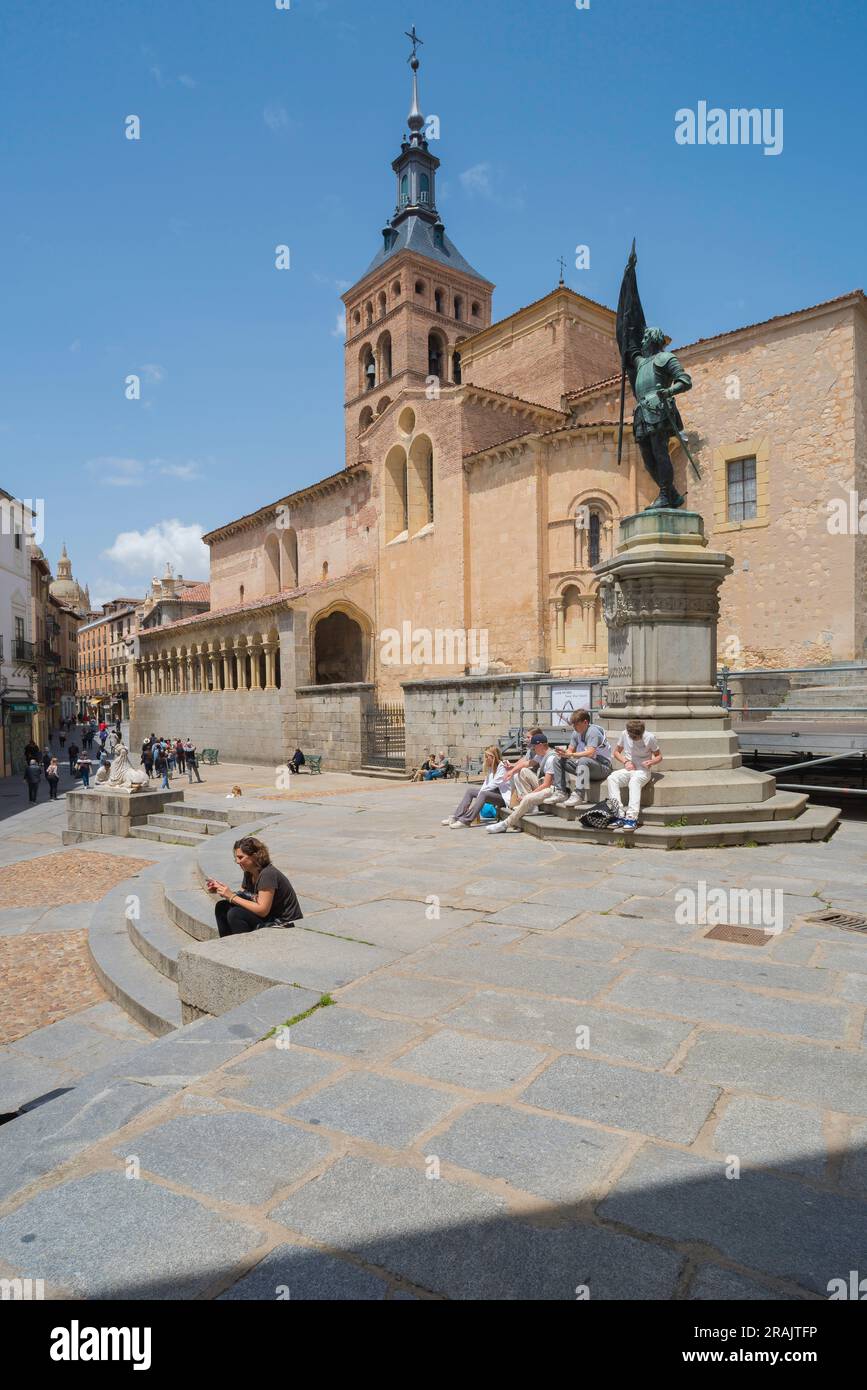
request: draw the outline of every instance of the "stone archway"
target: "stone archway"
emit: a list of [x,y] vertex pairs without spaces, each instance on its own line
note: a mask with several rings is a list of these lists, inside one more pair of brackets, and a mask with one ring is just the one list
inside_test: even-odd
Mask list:
[[364,634],[361,625],[343,611],[336,610],[318,621],[315,628],[313,649],[314,683],[320,685],[355,683],[365,680]]

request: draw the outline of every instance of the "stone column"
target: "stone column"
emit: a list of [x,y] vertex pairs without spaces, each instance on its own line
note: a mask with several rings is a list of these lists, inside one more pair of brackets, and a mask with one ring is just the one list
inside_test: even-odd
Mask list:
[[266,665],[266,690],[271,690],[276,688],[275,674],[275,660],[276,644],[267,641],[264,646]]
[[554,603],[556,622],[556,645],[559,650],[564,651],[566,646],[565,629],[565,603],[562,595]]
[[230,674],[230,641],[225,638],[221,644],[221,658],[223,677],[223,688],[227,690],[231,689]]

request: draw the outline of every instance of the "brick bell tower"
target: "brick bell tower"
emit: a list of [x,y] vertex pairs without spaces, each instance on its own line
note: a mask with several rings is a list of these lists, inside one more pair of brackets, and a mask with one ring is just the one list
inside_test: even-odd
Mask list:
[[396,184],[395,212],[382,231],[382,245],[360,280],[342,297],[346,310],[345,374],[346,456],[347,466],[369,456],[367,436],[372,425],[408,386],[424,387],[433,376],[445,391],[460,384],[460,343],[491,324],[493,286],[466,261],[447,235],[436,206],[436,175],[441,161],[429,150],[427,122],[419,106],[417,46],[422,42],[413,29],[408,36],[413,43],[411,104],[400,152],[392,163]]

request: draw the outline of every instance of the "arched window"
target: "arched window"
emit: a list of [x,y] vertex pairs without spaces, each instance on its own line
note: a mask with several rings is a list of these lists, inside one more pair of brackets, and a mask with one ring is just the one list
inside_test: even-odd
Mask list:
[[443,296],[444,292],[440,289],[435,289],[435,311],[441,314],[443,311]]
[[590,513],[588,533],[588,562],[591,567],[600,564],[600,535],[601,519],[598,512],[594,511]]
[[376,368],[374,354],[372,348],[368,346],[364,351],[363,364],[364,388],[369,391],[374,389],[376,385]]
[[400,200],[402,205],[407,205],[409,202],[409,190],[408,175],[404,174],[401,178],[400,185]]
[[460,385],[462,381],[461,374],[461,356],[459,352],[454,352],[452,360],[453,370],[453,381],[455,385]]
[[426,174],[422,173],[420,177],[419,190],[419,203],[424,204],[429,202],[430,185],[429,178]]
[[428,349],[428,374],[443,380],[444,350],[443,340],[438,333],[432,332],[429,334]]
[[287,528],[283,533],[282,539],[281,574],[281,586],[283,590],[296,588],[298,584],[298,545],[297,534],[294,528]]
[[461,320],[463,316],[463,301],[461,296],[455,296],[454,303],[454,316],[456,320]]
[[367,429],[373,420],[373,411],[371,407],[367,406],[361,412],[359,423],[359,431],[362,432]]
[[395,446],[387,455],[385,467],[385,515],[386,541],[392,540],[408,532],[409,524],[408,499],[408,464],[406,452],[401,446]]
[[474,301],[471,307],[471,313],[473,317],[480,317],[480,306],[478,302]]
[[385,332],[381,337],[378,344],[379,362],[379,369],[378,378],[380,382],[388,381],[392,375],[392,342],[390,332]]
[[387,308],[387,301],[385,292],[381,291],[378,296],[379,312],[380,317],[382,317],[386,314]]
[[373,322],[373,304],[369,300],[365,307],[367,327],[371,326]]

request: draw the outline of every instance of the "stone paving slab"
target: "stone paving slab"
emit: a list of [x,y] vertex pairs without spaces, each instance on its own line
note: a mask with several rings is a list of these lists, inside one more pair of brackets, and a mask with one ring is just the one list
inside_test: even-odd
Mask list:
[[122,1173],[101,1172],[39,1193],[11,1214],[0,1218],[0,1256],[26,1277],[39,1277],[91,1299],[131,1298],[144,1300],[193,1298],[208,1289],[224,1269],[241,1260],[261,1243],[261,1234],[252,1226],[218,1215],[190,1199],[142,1179],[129,1181]]
[[291,1230],[327,1244],[332,1249],[356,1252],[366,1263],[407,1279],[420,1289],[455,1299],[575,1300],[577,1286],[588,1285],[591,1299],[668,1299],[673,1295],[682,1261],[679,1255],[651,1244],[585,1224],[547,1231],[508,1217],[504,1199],[461,1183],[426,1178],[425,1171],[382,1166],[349,1156],[332,1166],[320,1179],[309,1182],[270,1213]]
[[494,1041],[443,1030],[393,1061],[393,1066],[413,1074],[483,1092],[496,1092],[514,1085],[545,1061],[545,1054],[537,1049],[499,1040]]
[[446,1116],[457,1104],[454,1094],[430,1087],[356,1071],[318,1090],[313,1096],[289,1106],[288,1114],[310,1124],[318,1124],[390,1148],[405,1148]]
[[444,1011],[472,995],[475,987],[401,975],[379,974],[370,979],[343,989],[339,996],[340,1003],[353,1007],[360,1007],[422,1020],[436,1017]]
[[811,994],[833,993],[834,977],[832,972],[814,968],[802,968],[777,962],[774,957],[743,956],[739,959],[719,958],[708,953],[694,954],[685,950],[669,951],[644,948],[635,953],[628,962],[631,970],[688,977]]
[[526,1041],[571,1052],[579,1048],[621,1060],[662,1066],[671,1059],[692,1029],[690,1024],[671,1020],[649,1019],[594,1006],[484,990],[467,1003],[443,1015],[441,1021],[447,1026],[479,1032],[494,1037]]
[[430,905],[417,896],[412,900],[384,900],[358,906],[329,910],[317,915],[315,930],[358,939],[393,952],[411,953],[461,928],[478,922],[478,914],[471,911],[459,911],[436,904],[437,917],[428,917]]
[[708,1031],[699,1036],[680,1068],[680,1075],[702,1078],[722,1086],[756,1093],[771,1098],[783,1098],[861,1117],[867,1116],[867,1071],[862,1054],[840,1049],[812,1047],[804,1043],[772,1038],[758,1039],[736,1033]]
[[286,1047],[271,1046],[254,1054],[244,1054],[244,1060],[227,1068],[222,1074],[226,1087],[221,1093],[247,1105],[264,1109],[279,1109],[285,1106],[301,1092],[334,1074],[340,1064],[293,1045]]
[[359,1059],[383,1059],[421,1035],[417,1026],[400,1021],[382,1019],[338,1006],[333,1006],[320,1010],[292,1027],[292,1042],[308,1048],[318,1048]]
[[505,1106],[479,1105],[461,1115],[447,1130],[429,1139],[428,1148],[440,1159],[472,1171],[503,1180],[521,1190],[560,1204],[574,1204],[592,1198],[615,1162],[626,1152],[626,1141],[607,1132],[555,1118],[532,1114]]
[[824,1192],[766,1172],[746,1171],[737,1180],[725,1177],[725,1166],[691,1154],[647,1145],[600,1206],[600,1214],[638,1230],[710,1247],[740,1264],[795,1282],[827,1297],[829,1280],[847,1276],[850,1268],[858,1268],[867,1240],[867,1204]]
[[676,979],[661,975],[651,976],[630,972],[617,982],[606,998],[610,1003],[690,1019],[696,1022],[725,1024],[817,1039],[843,1041],[847,1035],[850,1013],[846,1005],[814,1003],[802,999],[791,1000],[744,989],[736,985],[719,985],[698,980]]
[[581,1057],[561,1057],[553,1062],[521,1095],[527,1104],[620,1129],[635,1131],[686,1145],[694,1140],[708,1117],[721,1092],[714,1086],[688,1081],[681,1077],[617,1066],[600,1061]]
[[736,1155],[742,1165],[774,1167],[779,1171],[800,1173],[821,1180],[827,1176],[828,1152],[821,1111],[751,1096],[736,1096],[731,1099],[714,1130],[712,1141],[714,1149],[723,1156]]
[[[386,1279],[344,1259],[299,1245],[284,1244],[269,1252],[252,1271],[220,1296],[218,1301],[271,1301],[279,1299],[297,1301],[380,1301],[389,1297],[390,1285]],[[412,1299],[414,1295],[403,1295]]]
[[427,976],[469,981],[535,991],[587,1001],[617,977],[619,969],[521,955],[519,948],[509,953],[484,947],[442,949],[418,955],[404,965]]
[[324,1138],[277,1119],[238,1111],[233,1113],[183,1116],[170,1120],[145,1135],[130,1140],[128,1147],[113,1150],[124,1161],[131,1151],[140,1160],[142,1172],[156,1174],[189,1189],[235,1205],[260,1205],[328,1156],[332,1145]]
[[803,1301],[803,1296],[782,1293],[769,1286],[765,1286],[744,1277],[731,1270],[707,1264],[697,1271],[688,1295],[689,1301]]

